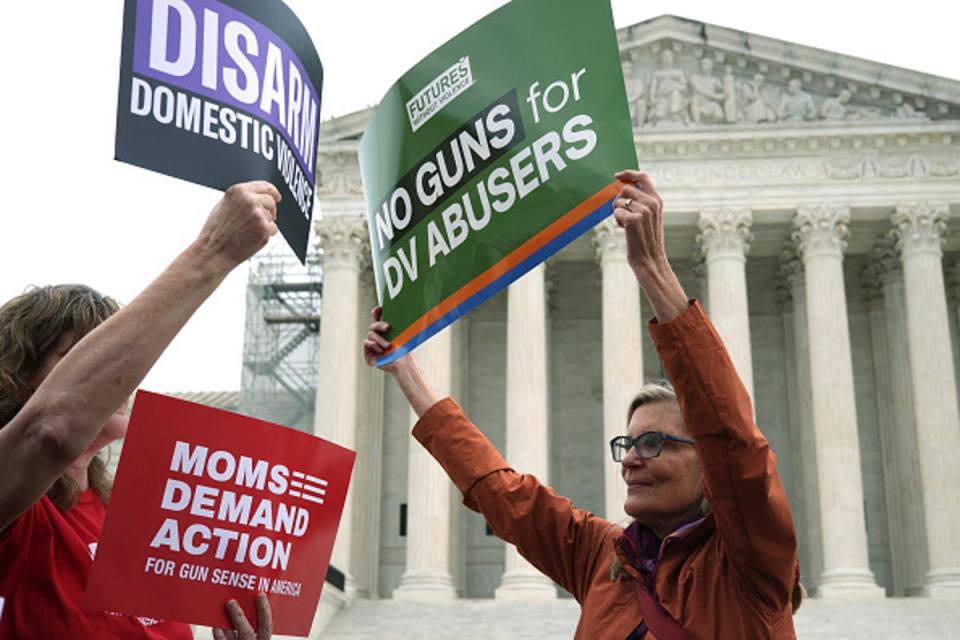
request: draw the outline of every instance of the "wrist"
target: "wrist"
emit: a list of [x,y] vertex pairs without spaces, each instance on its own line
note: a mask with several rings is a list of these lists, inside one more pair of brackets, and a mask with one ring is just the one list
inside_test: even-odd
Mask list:
[[237,261],[212,247],[205,237],[201,235],[181,254],[192,263],[192,267],[197,271],[213,278],[224,278],[235,268],[239,265]]
[[412,378],[415,374],[417,369],[415,361],[411,355],[407,354],[382,367],[383,371],[389,374],[399,381],[401,378],[406,379]]
[[646,282],[653,282],[661,280],[668,274],[672,272],[672,268],[665,256],[658,259],[645,260],[631,263],[631,267],[638,281],[642,284]]

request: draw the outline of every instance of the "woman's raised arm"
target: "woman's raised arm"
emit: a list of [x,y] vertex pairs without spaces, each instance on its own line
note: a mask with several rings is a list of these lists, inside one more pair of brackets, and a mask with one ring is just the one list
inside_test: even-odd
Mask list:
[[81,340],[57,363],[13,419],[0,430],[0,468],[5,470],[0,489],[0,532],[42,497],[58,477],[90,446],[109,417],[124,403],[182,327],[231,270],[261,249],[277,230],[275,222],[279,192],[267,182],[257,181],[231,186],[212,211],[198,237],[139,296]]

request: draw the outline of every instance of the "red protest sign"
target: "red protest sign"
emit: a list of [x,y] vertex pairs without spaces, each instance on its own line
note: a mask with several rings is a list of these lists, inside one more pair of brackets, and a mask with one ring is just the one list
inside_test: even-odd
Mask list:
[[273,612],[274,632],[307,636],[316,610],[347,491],[356,453],[305,433],[268,422],[148,392],[138,392],[106,518],[84,600],[84,607],[212,626],[229,627],[223,604],[234,597],[255,622],[254,594],[267,592]]

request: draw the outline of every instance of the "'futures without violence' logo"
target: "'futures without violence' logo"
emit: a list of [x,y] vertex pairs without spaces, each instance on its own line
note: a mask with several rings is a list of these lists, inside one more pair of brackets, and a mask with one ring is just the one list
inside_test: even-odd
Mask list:
[[470,63],[469,56],[464,56],[439,75],[405,104],[412,131],[416,131],[441,109],[474,84],[474,80]]

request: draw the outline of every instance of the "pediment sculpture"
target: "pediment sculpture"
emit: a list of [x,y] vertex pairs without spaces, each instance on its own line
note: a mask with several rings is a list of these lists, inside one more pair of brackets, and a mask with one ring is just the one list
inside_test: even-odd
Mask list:
[[[834,82],[832,92],[825,93],[822,86],[816,91],[807,88],[801,76],[809,77],[809,72],[798,71],[785,78],[782,72],[771,81],[770,75],[757,70],[752,71],[746,65],[718,64],[725,57],[720,53],[704,53],[698,57],[688,56],[679,61],[674,50],[668,46],[656,48],[656,54],[634,51],[624,53],[623,68],[630,111],[635,128],[671,128],[731,124],[797,123],[819,121],[828,122],[886,119],[930,120],[929,114],[901,95],[898,104],[877,104],[875,97],[863,101],[852,88]],[[761,61],[757,66],[761,70],[765,66]]]

